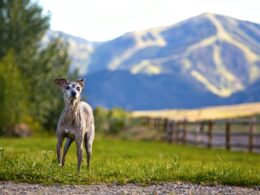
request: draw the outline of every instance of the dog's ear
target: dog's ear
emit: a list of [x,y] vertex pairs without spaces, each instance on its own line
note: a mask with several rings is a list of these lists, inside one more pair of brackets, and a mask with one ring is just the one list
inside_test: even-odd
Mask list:
[[80,84],[82,88],[85,86],[85,79],[79,79],[75,81]]
[[66,85],[67,85],[68,81],[66,79],[62,78],[56,78],[55,80],[54,78],[54,83],[59,86],[62,87]]

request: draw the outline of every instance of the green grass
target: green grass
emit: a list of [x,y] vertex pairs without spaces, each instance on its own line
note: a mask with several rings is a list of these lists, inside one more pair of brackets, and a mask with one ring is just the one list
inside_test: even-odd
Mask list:
[[86,161],[84,161],[80,174],[76,173],[76,149],[74,143],[67,156],[65,167],[61,168],[57,164],[54,150],[56,141],[54,137],[46,138],[12,139],[0,139],[0,157],[0,180],[5,181],[9,181],[33,183],[52,184],[58,183],[69,184],[113,183],[120,184],[130,183],[147,184],[162,182],[175,182],[179,181],[209,184],[221,184],[247,186],[255,186],[260,185],[260,154],[250,154],[239,152],[230,152],[222,150],[199,148],[195,148],[187,146],[172,145],[164,143],[154,142],[135,141],[112,139],[96,138],[94,145],[93,158],[90,170],[86,168]]

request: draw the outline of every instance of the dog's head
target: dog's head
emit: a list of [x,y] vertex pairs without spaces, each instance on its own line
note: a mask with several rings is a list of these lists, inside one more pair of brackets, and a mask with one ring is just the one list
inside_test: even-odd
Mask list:
[[70,82],[63,78],[56,78],[55,80],[54,78],[54,83],[63,89],[63,94],[65,101],[68,100],[72,101],[78,99],[80,99],[80,95],[85,85],[85,79],[81,79],[74,81]]

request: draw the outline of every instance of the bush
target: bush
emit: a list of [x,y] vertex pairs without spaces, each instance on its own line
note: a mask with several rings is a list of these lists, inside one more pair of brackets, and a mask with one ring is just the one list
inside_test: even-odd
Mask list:
[[108,114],[109,122],[109,132],[115,134],[119,132],[126,126],[128,117],[128,113],[123,110],[124,109],[119,108],[115,108],[115,109],[110,110]]
[[107,110],[107,109],[101,107],[97,107],[94,111],[95,123],[96,131],[99,132],[103,132],[115,134],[121,131],[127,125],[128,121],[129,114],[127,112],[120,108],[116,108],[111,110]]
[[95,124],[95,130],[98,132],[107,132],[109,131],[108,118],[108,110],[104,108],[100,107],[98,107],[94,110]]

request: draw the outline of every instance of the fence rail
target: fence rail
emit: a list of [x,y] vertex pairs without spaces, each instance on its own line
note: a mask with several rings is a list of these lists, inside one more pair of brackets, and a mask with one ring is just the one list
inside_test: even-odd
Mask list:
[[185,144],[192,144],[196,145],[205,146],[209,148],[216,147],[223,147],[228,150],[234,149],[241,150],[245,150],[249,152],[260,152],[260,131],[256,132],[256,126],[260,124],[260,120],[257,121],[255,117],[247,119],[240,119],[218,120],[211,120],[191,122],[186,120],[181,121],[177,121],[165,118],[161,118],[145,117],[146,116],[137,118],[142,122],[142,124],[148,127],[153,128],[164,131],[165,135],[165,140],[170,143]]

